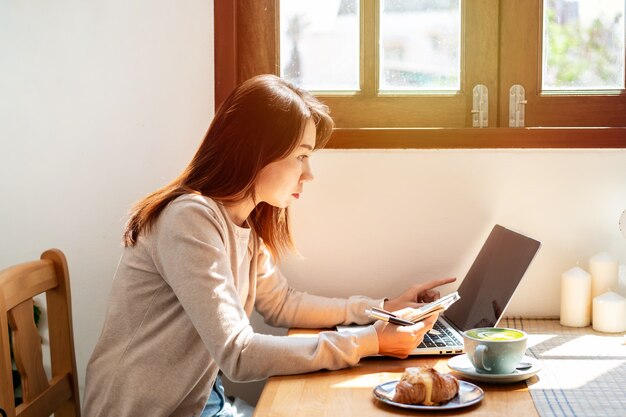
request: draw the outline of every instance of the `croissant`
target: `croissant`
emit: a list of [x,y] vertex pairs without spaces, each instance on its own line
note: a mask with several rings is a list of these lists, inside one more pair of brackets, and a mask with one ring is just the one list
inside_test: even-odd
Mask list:
[[442,374],[429,367],[411,367],[406,369],[397,385],[395,389],[394,401],[407,404],[412,404],[435,405],[448,402],[457,395],[459,388],[459,382],[455,377],[449,374]]

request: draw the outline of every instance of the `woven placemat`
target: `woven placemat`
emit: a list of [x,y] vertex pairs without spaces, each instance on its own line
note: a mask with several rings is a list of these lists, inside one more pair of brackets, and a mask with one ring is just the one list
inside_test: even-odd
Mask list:
[[540,361],[543,370],[526,382],[540,417],[626,417],[626,351],[625,336],[621,334],[607,334],[594,331],[591,327],[579,328],[562,327],[557,320],[506,318],[499,325],[519,329],[530,333],[528,353]]

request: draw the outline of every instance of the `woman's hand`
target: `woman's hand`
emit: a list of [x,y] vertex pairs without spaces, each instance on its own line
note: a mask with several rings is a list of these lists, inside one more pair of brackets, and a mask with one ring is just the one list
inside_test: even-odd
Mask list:
[[378,337],[379,345],[379,354],[401,358],[406,358],[412,350],[422,342],[424,336],[433,326],[439,314],[434,314],[419,322],[411,326],[400,326],[386,322],[378,321],[374,324]]
[[425,303],[431,302],[441,297],[439,291],[433,289],[435,288],[455,281],[457,278],[443,278],[441,279],[432,280],[422,284],[417,284],[412,286],[396,297],[385,301],[383,307],[386,311],[397,311],[408,307],[412,308],[416,308]]

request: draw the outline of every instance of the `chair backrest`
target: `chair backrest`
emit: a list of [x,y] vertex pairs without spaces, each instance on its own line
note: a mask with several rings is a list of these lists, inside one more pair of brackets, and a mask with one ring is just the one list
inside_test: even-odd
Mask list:
[[[47,417],[54,413],[55,417],[80,417],[80,406],[73,336],[70,289],[68,269],[64,254],[59,249],[51,249],[41,254],[41,260],[15,265],[0,272],[0,407],[8,417]],[[47,377],[43,364],[41,342],[34,320],[33,296],[46,293],[46,300],[50,347],[51,379]],[[12,366],[9,343],[9,328],[12,335],[14,360],[21,379],[23,402],[16,407],[12,379]]]

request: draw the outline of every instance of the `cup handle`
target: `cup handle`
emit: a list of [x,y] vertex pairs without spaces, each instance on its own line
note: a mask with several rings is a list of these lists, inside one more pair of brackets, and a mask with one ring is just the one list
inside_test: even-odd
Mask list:
[[477,365],[481,368],[487,371],[491,371],[491,367],[487,366],[484,361],[484,354],[487,350],[488,352],[488,347],[485,345],[478,345],[476,348],[475,353],[475,357]]

